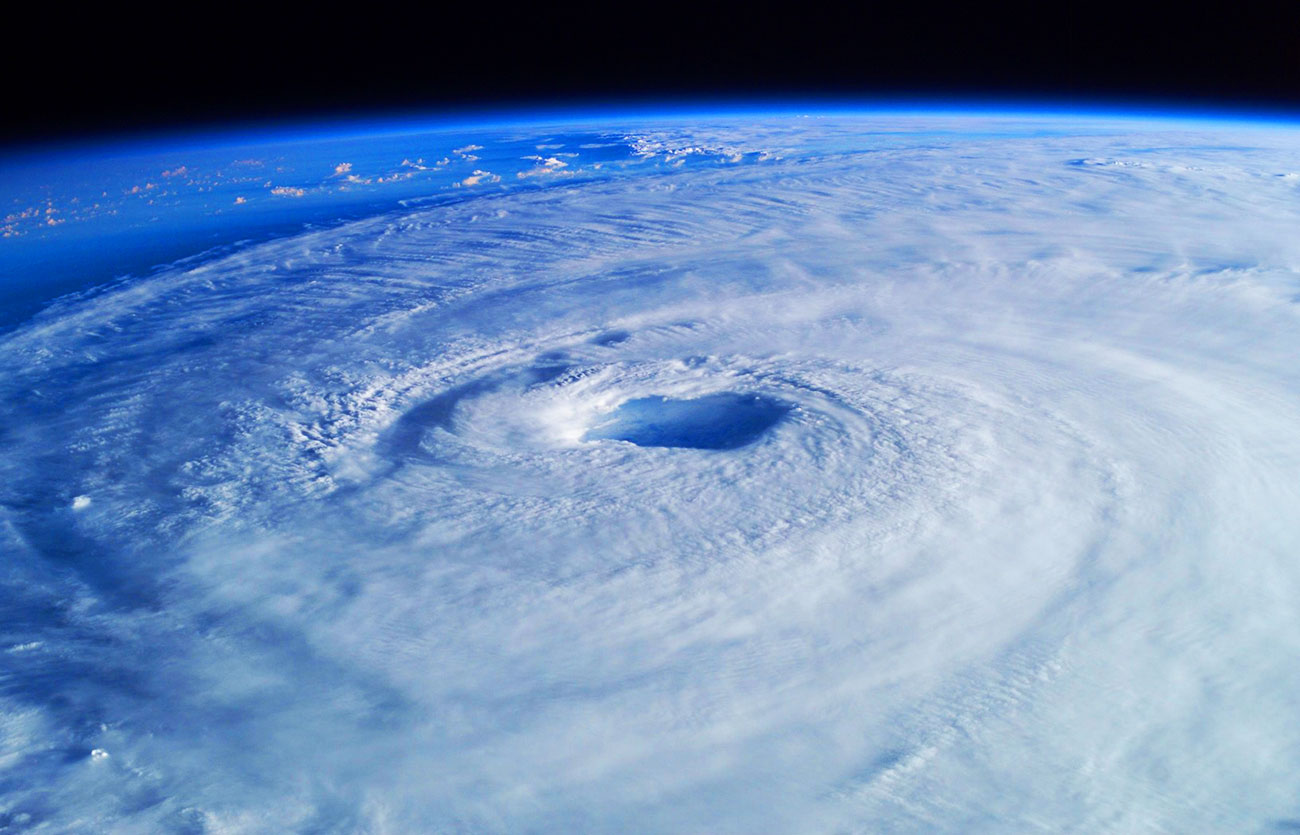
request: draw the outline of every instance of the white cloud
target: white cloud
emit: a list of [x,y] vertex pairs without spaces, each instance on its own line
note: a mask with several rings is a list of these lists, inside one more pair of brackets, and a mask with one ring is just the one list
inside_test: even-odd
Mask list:
[[519,171],[516,175],[519,179],[559,173],[568,166],[568,163],[556,157],[528,156],[523,159],[535,160],[538,164],[531,168]]
[[488,171],[476,169],[471,176],[465,178],[457,185],[466,186],[472,186],[487,183],[495,183],[500,182],[501,177]]

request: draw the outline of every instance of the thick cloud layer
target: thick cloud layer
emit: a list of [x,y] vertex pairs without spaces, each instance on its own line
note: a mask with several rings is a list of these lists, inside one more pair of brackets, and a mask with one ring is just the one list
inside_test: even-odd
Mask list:
[[482,197],[304,234],[57,306],[0,343],[0,539],[4,627],[0,820],[19,829],[211,832],[612,831],[1262,831],[1300,827],[1300,565],[1300,155],[1296,131],[1193,123],[1040,123],[891,118],[723,123],[643,132],[645,154],[734,146],[736,163]]

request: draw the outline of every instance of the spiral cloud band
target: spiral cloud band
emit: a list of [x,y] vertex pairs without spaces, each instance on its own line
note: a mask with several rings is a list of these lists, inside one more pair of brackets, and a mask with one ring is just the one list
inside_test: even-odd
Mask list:
[[1198,122],[892,117],[665,124],[636,134],[637,148],[671,161],[709,152],[719,163],[473,194],[269,242],[58,303],[0,341],[0,548],[4,553],[3,818],[65,831],[542,832],[1279,831],[1300,826],[1300,134],[1293,128]]

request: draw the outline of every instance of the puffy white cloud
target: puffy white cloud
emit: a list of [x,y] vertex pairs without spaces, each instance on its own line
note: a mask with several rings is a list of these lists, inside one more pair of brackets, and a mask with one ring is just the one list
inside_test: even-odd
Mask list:
[[523,158],[535,161],[537,164],[531,168],[522,170],[515,175],[519,178],[525,178],[559,173],[568,166],[567,162],[558,158],[557,156],[545,157],[533,155]]
[[473,186],[485,183],[496,183],[500,181],[500,176],[486,170],[476,169],[471,175],[460,181],[458,185],[463,186]]

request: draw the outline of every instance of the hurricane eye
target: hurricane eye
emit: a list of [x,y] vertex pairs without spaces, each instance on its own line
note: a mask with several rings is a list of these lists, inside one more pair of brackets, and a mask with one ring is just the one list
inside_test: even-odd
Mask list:
[[585,434],[583,440],[620,440],[644,447],[660,447],[714,450],[733,450],[754,443],[775,426],[789,413],[791,407],[781,400],[756,394],[720,393],[689,399],[673,399],[662,396],[650,396],[626,401]]

